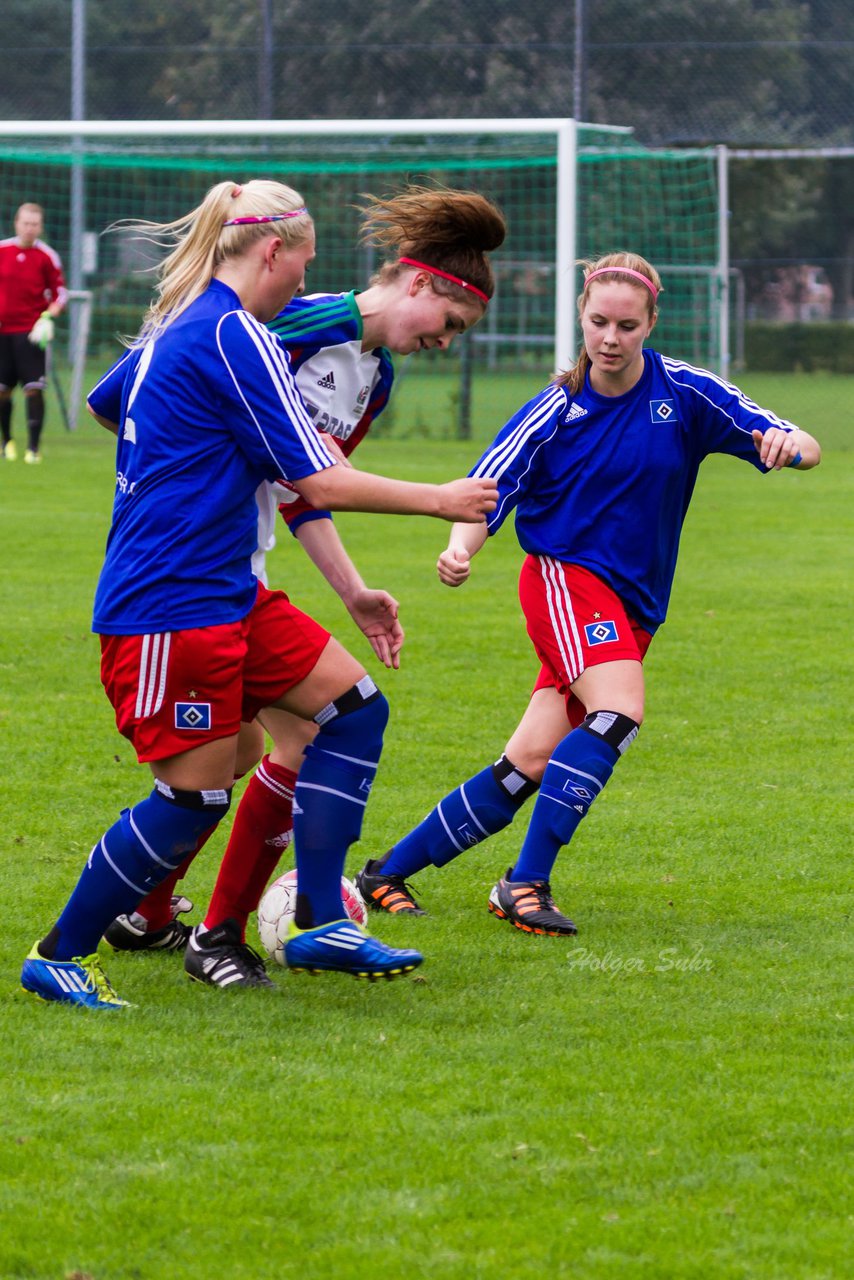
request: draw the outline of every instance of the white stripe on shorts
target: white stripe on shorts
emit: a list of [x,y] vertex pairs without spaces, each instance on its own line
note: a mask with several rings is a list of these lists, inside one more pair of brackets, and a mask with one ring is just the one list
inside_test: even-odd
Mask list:
[[584,670],[583,651],[562,563],[548,556],[538,556],[546,591],[546,598],[554,635],[570,682],[576,680]]
[[169,632],[143,636],[141,652],[135,718],[141,719],[156,715],[161,708],[166,685],[171,637],[171,633]]

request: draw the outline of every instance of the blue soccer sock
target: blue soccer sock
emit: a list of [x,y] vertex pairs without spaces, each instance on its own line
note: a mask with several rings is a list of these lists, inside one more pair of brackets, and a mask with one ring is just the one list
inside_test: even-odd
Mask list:
[[106,927],[117,916],[132,911],[140,900],[182,862],[187,852],[195,848],[200,835],[225,815],[229,807],[231,790],[177,792],[159,782],[150,796],[130,809],[123,810],[120,817],[93,848],[77,884],[55,926],[40,948],[45,957],[64,961],[95,952]]
[[345,917],[341,896],[341,879],[348,849],[359,837],[366,805],[382,749],[383,734],[388,718],[388,703],[368,676],[317,715],[320,731],[306,751],[296,782],[293,814],[298,886],[296,923],[299,928],[315,927]]
[[514,869],[509,877],[511,881],[548,881],[561,847],[569,843],[590,806],[606,784],[617,761],[637,735],[639,726],[634,720],[618,713],[602,711],[587,716],[581,726],[569,733],[556,747],[546,768],[529,827]]
[[513,766],[506,756],[502,756],[495,764],[483,770],[445,797],[417,827],[394,846],[385,859],[380,860],[382,874],[409,877],[431,864],[439,868],[510,824],[526,799],[537,790],[537,784]]

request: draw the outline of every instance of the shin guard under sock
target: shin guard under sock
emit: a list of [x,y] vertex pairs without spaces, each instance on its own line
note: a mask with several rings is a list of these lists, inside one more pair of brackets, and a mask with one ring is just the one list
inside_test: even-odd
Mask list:
[[314,717],[321,729],[307,749],[297,778],[293,812],[298,884],[296,923],[302,929],[344,918],[340,882],[348,849],[360,836],[365,807],[382,749],[383,734],[388,717],[388,702],[367,675],[357,685]]
[[431,864],[439,868],[510,824],[526,799],[537,790],[537,783],[516,769],[505,755],[494,764],[483,770],[446,796],[416,828],[396,844],[380,863],[383,874],[409,877]]
[[135,907],[135,914],[141,916],[147,923],[149,930],[157,930],[169,924],[173,918],[171,903],[172,898],[176,893],[177,884],[185,878],[194,860],[216,829],[214,825],[202,834],[195,849],[185,857],[180,866],[170,874]]
[[545,771],[528,830],[510,879],[514,881],[548,881],[560,848],[571,840],[580,822],[611,776],[614,765],[636,736],[639,726],[635,721],[619,713],[603,711],[587,716],[581,726],[562,739],[555,749]]
[[202,833],[226,814],[230,800],[230,789],[179,793],[159,782],[150,796],[123,814],[93,848],[78,881],[50,937],[51,958],[65,960],[94,952],[107,925],[117,916],[133,911],[142,897],[183,862],[187,852],[195,849]]

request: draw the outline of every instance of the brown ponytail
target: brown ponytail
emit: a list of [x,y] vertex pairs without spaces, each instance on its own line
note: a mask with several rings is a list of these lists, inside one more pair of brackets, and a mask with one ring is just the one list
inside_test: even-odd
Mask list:
[[[486,254],[503,244],[507,229],[503,215],[493,203],[478,193],[459,190],[410,185],[393,197],[380,198],[367,194],[363,197],[369,202],[362,210],[364,222],[361,238],[364,243],[376,245],[392,252],[395,258],[386,262],[372,279],[371,284],[389,282],[407,269],[399,260],[402,256],[417,260],[462,279],[491,299],[495,290],[494,276]],[[466,296],[466,291],[454,283],[433,275],[430,282],[437,293],[460,299]]]

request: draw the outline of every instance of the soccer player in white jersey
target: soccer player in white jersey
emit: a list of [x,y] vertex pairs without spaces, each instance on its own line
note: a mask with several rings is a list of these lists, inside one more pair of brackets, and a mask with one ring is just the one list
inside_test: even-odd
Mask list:
[[[391,356],[430,349],[448,351],[454,339],[482,318],[495,286],[487,253],[502,244],[506,228],[501,212],[479,193],[411,186],[386,199],[370,199],[364,210],[364,239],[392,251],[364,291],[295,298],[269,325],[287,347],[296,382],[316,428],[349,457],[388,403],[395,375]],[[234,920],[244,937],[247,921],[292,836],[292,803],[302,753],[317,728],[282,710],[267,710],[258,717],[273,739],[273,747],[249,782],[240,803],[212,897],[200,933]],[[338,594],[386,667],[397,667],[403,638],[397,603],[387,592],[368,590],[344,549],[327,510],[318,510],[294,492],[276,488],[283,518]],[[192,905],[174,892],[193,855],[139,904],[132,916],[119,917],[106,931],[107,942],[118,950],[184,949],[191,930],[176,915]],[[265,559],[274,542],[275,494],[266,484],[259,492],[259,549],[252,562],[257,575],[266,583]],[[249,769],[263,752],[263,736],[256,721],[255,733],[245,725],[241,735],[241,768]]]
[[[430,865],[440,867],[509,824],[529,796],[538,795],[518,859],[491,891],[488,910],[526,932],[572,936],[577,928],[554,904],[549,882],[554,864],[639,730],[644,714],[643,657],[666,613],[683,522],[702,460],[711,453],[725,453],[754,465],[760,473],[812,468],[820,461],[820,447],[809,434],[752,402],[736,387],[703,370],[643,348],[656,322],[661,281],[654,267],[638,255],[617,252],[587,265],[579,307],[584,346],[577,364],[515,413],[470,474],[498,480],[500,502],[482,527],[455,526],[437,565],[441,582],[456,588],[469,577],[472,558],[515,507],[517,538],[527,555],[521,570],[520,596],[529,634],[542,666],[527,708],[500,758],[452,792],[414,829],[381,858],[368,863],[356,882],[388,885],[387,910],[419,910],[405,881]],[[383,908],[382,899],[368,895],[370,905]]]
[[[239,726],[266,706],[278,706],[319,726],[297,779],[297,839],[300,894],[285,961],[294,969],[346,971],[362,977],[397,976],[422,962],[418,951],[389,949],[345,919],[339,886],[347,849],[357,836],[381,749],[388,704],[360,662],[283,594],[264,589],[250,569],[258,532],[255,493],[260,482],[283,479],[319,508],[424,514],[478,522],[495,504],[493,480],[464,479],[441,486],[403,483],[342,466],[331,456],[305,410],[281,345],[265,326],[300,288],[315,249],[314,225],[300,195],[281,183],[257,179],[244,186],[221,182],[185,217],[147,230],[175,236],[176,248],[162,263],[159,290],[133,346],[90,395],[90,408],[118,435],[116,493],[105,560],[96,593],[93,628],[101,637],[103,681],[120,729],[155,776],[152,793],[124,812],[94,847],[57,922],[23,962],[22,987],[43,999],[108,1010],[123,1006],[100,965],[96,947],[110,920],[129,911],[198,844],[201,834],[225,815],[230,803]],[[204,982],[215,968],[256,975],[256,985],[271,985],[259,958],[225,926],[195,943],[193,975]]]

